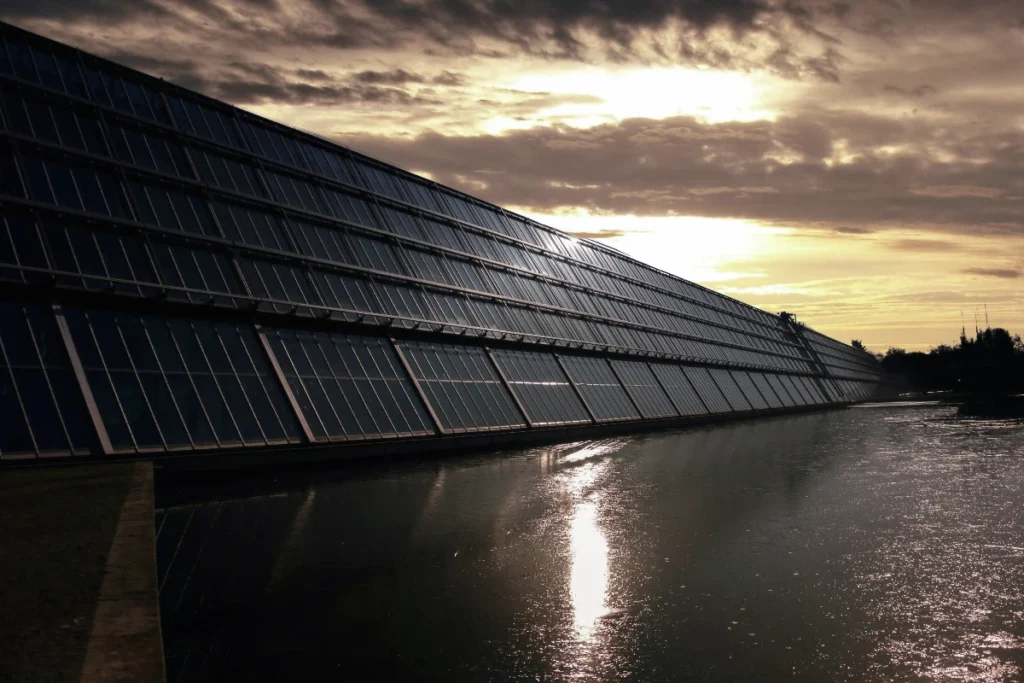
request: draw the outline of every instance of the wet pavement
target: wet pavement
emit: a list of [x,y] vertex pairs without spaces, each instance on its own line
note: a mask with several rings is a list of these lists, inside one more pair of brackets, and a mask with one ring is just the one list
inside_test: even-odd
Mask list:
[[784,680],[811,681],[1015,681],[1024,675],[1024,421],[959,420],[950,406],[878,406],[759,420],[641,437],[604,440],[496,455],[221,481],[202,476],[157,479],[157,545],[168,681],[283,681],[404,680],[429,681],[679,681]]

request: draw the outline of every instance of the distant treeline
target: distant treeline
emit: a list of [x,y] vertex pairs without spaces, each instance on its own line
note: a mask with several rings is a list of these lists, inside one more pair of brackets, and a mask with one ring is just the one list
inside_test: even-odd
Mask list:
[[[890,348],[884,355],[877,354],[881,364],[891,375],[898,388],[906,390],[953,390],[969,392],[999,393],[1024,391],[1024,342],[1021,337],[1001,328],[989,328],[977,332],[973,340],[962,333],[958,345],[941,345],[926,352],[909,352],[900,348]],[[852,344],[864,348],[857,339]]]

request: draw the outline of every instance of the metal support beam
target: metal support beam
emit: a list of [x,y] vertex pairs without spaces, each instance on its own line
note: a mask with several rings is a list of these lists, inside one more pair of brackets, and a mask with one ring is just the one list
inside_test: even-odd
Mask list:
[[[784,408],[785,402],[778,395],[771,383],[767,380],[767,376],[763,373],[761,373],[762,378],[763,378],[768,389],[776,399]],[[755,386],[768,403],[770,409],[772,408],[771,403],[760,388],[755,381],[754,384]],[[751,378],[753,382],[753,377],[751,377]]]
[[681,417],[686,415],[676,402],[661,380],[656,371],[654,371],[652,363],[645,363],[645,364],[653,377],[657,385],[666,396],[676,412],[677,416]]
[[484,350],[487,357],[491,363],[516,406],[522,415],[527,425],[531,429],[535,427],[534,423],[530,418],[524,406],[515,392],[497,361],[494,357],[492,351],[489,347],[485,347]]
[[[734,372],[745,372],[749,379],[755,390],[765,403],[768,410],[772,409],[771,403],[754,380],[750,373],[744,370],[737,370]],[[743,393],[742,388],[740,388],[741,394]]]
[[685,371],[681,369],[681,373],[684,380],[688,384],[707,414],[713,414],[713,412],[705,401],[697,387]]
[[59,304],[52,304],[57,326],[73,371],[95,431],[101,448],[104,455],[112,455],[114,450],[94,396],[88,383],[83,367],[61,307]]
[[389,341],[415,390],[434,424],[435,430],[439,435],[444,435],[448,433],[442,424],[438,416],[428,398],[405,355],[403,350],[398,342],[395,338],[390,338]]
[[316,439],[303,412],[300,407],[275,355],[260,325],[255,323],[254,327],[258,338],[266,356],[278,380],[308,442],[315,443]]
[[604,359],[613,375],[619,383],[630,402],[633,406],[638,416],[642,419],[646,419],[642,412],[638,403],[632,395],[628,385],[622,378],[616,369],[614,363],[608,359]]
[[554,354],[557,363],[566,377],[568,383],[581,402],[592,422],[596,424],[599,422],[586,399],[567,370],[559,354]]

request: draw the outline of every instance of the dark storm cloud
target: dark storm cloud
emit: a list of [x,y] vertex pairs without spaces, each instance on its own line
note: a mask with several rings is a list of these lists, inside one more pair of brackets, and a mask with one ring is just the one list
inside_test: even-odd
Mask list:
[[571,234],[580,239],[598,239],[598,240],[615,238],[624,236],[631,233],[624,230],[616,229],[604,229],[606,230],[588,231],[576,231]]
[[958,250],[958,246],[954,243],[946,241],[929,239],[900,239],[889,244],[889,248],[897,251],[917,253],[935,253],[952,252]]
[[[351,49],[361,48],[400,49],[418,48],[427,54],[528,55],[557,59],[588,61],[691,63],[723,68],[775,68],[789,76],[837,80],[839,55],[831,45],[825,50],[799,51],[781,28],[785,23],[822,42],[829,35],[812,25],[818,17],[828,21],[837,16],[830,1],[816,0],[520,0],[296,0],[287,4],[266,0],[40,0],[8,0],[0,13],[16,21],[74,23],[61,29],[71,34],[90,24],[100,30],[125,29],[158,18],[166,39],[203,40],[243,52],[287,47]],[[767,64],[751,61],[747,53],[764,50],[764,42],[776,54]],[[670,25],[678,29],[672,38],[656,38],[652,34]],[[725,29],[725,33],[712,38],[712,29]]]
[[969,268],[962,271],[965,274],[994,278],[1005,279],[1015,279],[1024,277],[1024,273],[1019,269],[997,268]]
[[254,105],[272,103],[295,105],[310,105],[373,104],[405,107],[434,106],[443,104],[440,100],[407,90],[404,85],[425,80],[405,79],[382,80],[378,84],[357,74],[345,80],[340,80],[321,70],[299,69],[292,71],[264,64],[234,62],[212,71],[202,68],[198,62],[190,60],[157,60],[126,55],[113,55],[114,59],[135,68],[161,75],[177,84],[238,105]]
[[391,85],[413,83],[423,83],[427,80],[420,74],[412,73],[402,69],[395,69],[388,71],[374,71],[370,70],[359,72],[353,75],[353,79],[361,83],[374,84],[386,84]]
[[[397,139],[366,135],[345,137],[342,141],[360,150],[414,170],[427,171],[441,182],[462,186],[497,203],[545,211],[582,207],[597,213],[652,215],[696,215],[822,226],[849,234],[861,234],[880,227],[935,225],[950,233],[1004,235],[1024,240],[1018,170],[1024,163],[1024,134],[1019,132],[951,131],[918,123],[883,120],[867,114],[819,112],[797,117],[780,117],[777,121],[705,123],[687,116],[660,120],[632,119],[587,129],[558,126],[507,132],[503,135],[449,136],[426,134],[413,138]],[[917,251],[956,248],[951,242],[895,244],[895,248]],[[838,139],[844,140],[845,163],[830,163],[827,157]],[[951,161],[935,156],[935,150],[955,150],[966,160]],[[891,145],[903,149],[898,153],[880,149]]]
[[420,73],[409,72],[404,69],[398,68],[384,71],[366,70],[355,73],[352,77],[353,81],[364,84],[381,85],[431,84],[445,86],[459,86],[467,84],[466,78],[462,75],[446,70],[434,76],[430,77]]
[[936,88],[926,84],[917,86],[910,88],[905,88],[889,84],[883,86],[883,92],[891,93],[914,98],[922,98],[937,94]]

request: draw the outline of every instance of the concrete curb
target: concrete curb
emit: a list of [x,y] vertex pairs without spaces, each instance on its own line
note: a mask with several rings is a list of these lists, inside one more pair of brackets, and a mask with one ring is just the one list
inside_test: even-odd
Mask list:
[[160,624],[155,547],[153,475],[152,462],[135,462],[130,488],[124,502],[110,548],[79,683],[137,682],[142,683],[166,683]]

